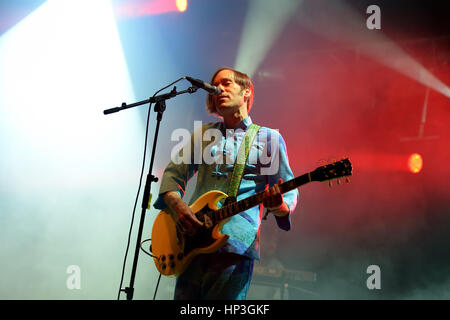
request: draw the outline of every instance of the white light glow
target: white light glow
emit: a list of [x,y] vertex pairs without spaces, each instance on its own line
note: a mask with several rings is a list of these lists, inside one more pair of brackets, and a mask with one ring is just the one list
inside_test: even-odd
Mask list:
[[[0,38],[0,208],[2,220],[0,224],[0,241],[5,244],[0,251],[0,255],[10,262],[1,265],[0,272],[12,281],[4,279],[0,293],[2,299],[114,298],[117,288],[131,209],[137,187],[143,147],[143,131],[136,111],[130,110],[107,116],[101,112],[105,109],[117,106],[124,101],[131,102],[135,100],[111,5],[108,0],[49,0]],[[66,289],[66,270],[69,265],[81,266],[83,290],[73,291]]]
[[[86,152],[93,151],[92,139],[104,139],[107,132],[98,125],[110,126],[112,122],[105,122],[100,108],[116,104],[124,99],[134,99],[122,50],[108,1],[63,1],[53,0],[46,3],[0,39],[0,94],[2,115],[8,117],[8,122],[27,136],[31,142],[48,142],[50,149],[61,148],[57,152],[72,150],[81,144]],[[95,135],[86,128],[96,128]]]

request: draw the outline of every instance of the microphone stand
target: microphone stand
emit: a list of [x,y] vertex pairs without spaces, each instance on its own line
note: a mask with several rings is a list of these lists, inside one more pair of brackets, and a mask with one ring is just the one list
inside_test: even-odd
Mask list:
[[149,103],[155,103],[154,111],[157,112],[157,122],[156,126],[149,170],[146,180],[141,208],[142,208],[140,221],[136,243],[135,252],[129,287],[124,289],[120,288],[120,292],[125,292],[127,300],[132,300],[134,292],[134,284],[140,248],[146,210],[150,208],[150,200],[151,183],[159,180],[152,174],[154,159],[158,136],[160,124],[164,112],[166,108],[166,100],[170,99],[178,95],[186,93],[192,94],[198,90],[198,87],[194,86],[179,92],[176,91],[176,87],[169,93],[159,95],[131,104],[122,103],[121,107],[112,108],[102,111],[106,115],[130,108]]

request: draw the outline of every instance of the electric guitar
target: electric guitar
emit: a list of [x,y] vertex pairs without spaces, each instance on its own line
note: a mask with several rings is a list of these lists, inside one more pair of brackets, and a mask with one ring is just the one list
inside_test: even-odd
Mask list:
[[[167,276],[178,276],[183,272],[195,256],[202,254],[213,253],[225,245],[230,236],[221,233],[222,225],[227,222],[228,218],[262,203],[264,190],[252,196],[238,201],[217,190],[212,190],[199,197],[190,207],[196,216],[204,225],[192,236],[183,234],[177,230],[175,222],[167,208],[158,214],[153,224],[151,240],[151,250],[156,267],[161,274]],[[279,185],[280,192],[285,193],[307,183],[314,181],[322,182],[352,175],[352,166],[348,158],[319,167],[313,171],[285,182]],[[222,199],[226,199],[224,205],[219,209],[219,203]]]

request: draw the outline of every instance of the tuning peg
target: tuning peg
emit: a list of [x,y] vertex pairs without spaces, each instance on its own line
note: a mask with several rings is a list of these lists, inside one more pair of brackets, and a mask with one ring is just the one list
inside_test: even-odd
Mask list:
[[329,184],[330,189],[332,187],[332,183],[330,179]]
[[337,179],[337,184],[340,185],[341,184],[339,179]]
[[350,180],[347,176],[345,180],[347,182],[345,183],[350,183]]

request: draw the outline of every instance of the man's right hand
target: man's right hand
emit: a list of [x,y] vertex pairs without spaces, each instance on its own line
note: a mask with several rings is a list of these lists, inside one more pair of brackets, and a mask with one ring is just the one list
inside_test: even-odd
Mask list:
[[196,218],[194,213],[191,209],[181,198],[178,192],[173,191],[169,191],[164,195],[164,200],[175,216],[174,217],[177,227],[179,231],[185,234],[192,235],[204,224]]

